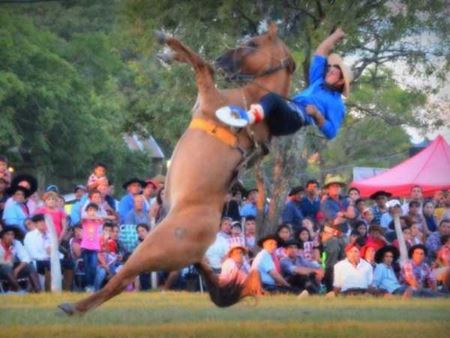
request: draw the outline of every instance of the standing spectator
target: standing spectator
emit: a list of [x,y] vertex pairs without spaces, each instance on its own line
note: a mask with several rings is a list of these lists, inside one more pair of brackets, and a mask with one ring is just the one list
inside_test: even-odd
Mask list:
[[134,196],[141,193],[142,189],[146,183],[137,178],[132,178],[123,184],[123,188],[127,191],[127,194],[123,196],[119,203],[119,209],[120,221],[122,225],[124,223],[128,213],[133,209],[134,205]]
[[[239,209],[240,203],[238,200],[238,190],[233,190],[235,191],[228,192],[225,198],[225,201],[222,213],[222,217],[229,217],[233,219],[235,221],[239,221],[241,218]],[[239,195],[240,197],[240,193],[239,191]]]
[[373,278],[373,269],[370,264],[360,257],[360,247],[355,243],[349,243],[345,248],[346,257],[347,258],[337,263],[334,267],[334,281],[333,285],[335,294],[343,293],[344,294],[356,294],[371,293],[374,291],[372,286]]
[[145,224],[150,225],[149,214],[145,209],[145,203],[146,203],[144,195],[140,194],[141,195],[135,195],[134,198],[134,208],[128,212],[124,222],[126,224]]
[[18,229],[21,233],[23,237],[27,231],[25,224],[25,220],[30,216],[28,209],[25,203],[25,198],[30,194],[29,190],[19,185],[13,187],[9,190],[13,198],[6,204],[5,209],[3,215],[3,220],[6,225],[12,226]]
[[426,263],[425,259],[427,255],[427,250],[425,246],[421,244],[418,244],[411,247],[408,252],[409,259],[402,267],[402,278],[405,283],[412,288],[414,294],[418,296],[430,297],[434,297],[438,295],[436,291],[437,285],[432,273],[431,267]]
[[371,199],[375,201],[375,206],[372,207],[372,211],[374,216],[374,224],[380,224],[382,216],[386,213],[388,212],[388,208],[386,204],[387,203],[387,199],[392,196],[392,194],[388,192],[384,191],[378,191],[376,192],[370,196],[370,200]]
[[85,272],[86,284],[86,291],[90,292],[94,291],[94,285],[98,260],[98,253],[100,249],[100,239],[102,227],[104,222],[102,218],[98,216],[98,205],[94,203],[89,203],[86,208],[86,215],[82,220],[82,228],[83,230],[81,246]]
[[302,225],[302,221],[304,217],[302,213],[302,206],[301,201],[303,197],[303,193],[304,189],[300,186],[296,186],[291,189],[288,195],[288,201],[285,205],[282,212],[282,222],[286,224],[290,224],[296,234]]
[[102,199],[102,205],[105,209],[108,214],[115,215],[118,220],[118,216],[116,214],[116,201],[111,195],[111,187],[108,180],[101,180],[98,185],[96,189],[100,192]]
[[241,218],[242,217],[252,216],[256,218],[257,214],[257,212],[258,190],[255,188],[251,189],[247,192],[247,198],[242,207],[240,211]]
[[221,270],[221,266],[226,255],[229,249],[229,243],[231,231],[231,225],[232,219],[227,217],[221,219],[220,229],[216,236],[215,242],[206,250],[205,256],[208,262],[214,273],[220,274]]
[[355,229],[358,235],[358,243],[361,247],[364,246],[368,239],[368,228],[365,222],[363,221],[356,221],[354,227],[355,225]]
[[334,266],[344,255],[343,250],[344,246],[341,238],[339,238],[339,231],[328,225],[324,225],[321,232],[322,261],[322,265],[325,269],[325,274],[323,282],[328,292],[333,289],[333,284]]
[[301,211],[304,218],[309,218],[315,222],[317,222],[317,214],[320,210],[319,184],[317,180],[313,179],[314,180],[309,180],[306,184],[305,189],[306,195],[302,198],[300,203],[301,205]]
[[426,243],[426,247],[428,251],[429,255],[429,259],[435,260],[438,251],[442,245],[441,242],[441,237],[446,235],[450,235],[450,219],[443,219],[440,223],[438,229],[439,230],[434,232],[427,238]]
[[422,188],[420,186],[416,185],[411,188],[410,193],[410,197],[409,202],[407,202],[405,202],[402,206],[402,214],[406,216],[409,212],[410,207],[409,203],[410,201],[414,201],[418,203],[419,207],[418,208],[418,214],[422,214],[423,194]]
[[156,182],[150,179],[146,179],[145,181],[145,185],[143,189],[142,194],[145,200],[145,208],[146,210],[150,210],[151,206],[155,201],[155,196],[153,196],[157,193],[158,189],[158,186]]
[[107,167],[104,163],[98,162],[94,165],[93,171],[89,177],[87,183],[87,187],[89,191],[91,190],[98,189],[98,184],[104,180],[108,180],[106,175],[107,171]]
[[87,212],[87,205],[93,203],[97,205],[98,209],[97,216],[105,220],[110,220],[115,221],[117,217],[116,217],[114,212],[106,201],[105,201],[101,192],[97,190],[91,190],[88,195],[88,199],[85,202],[81,209],[81,218],[86,218]]
[[35,214],[39,214],[46,215],[50,216],[53,222],[58,240],[60,242],[66,233],[67,229],[67,216],[65,212],[58,207],[57,203],[59,195],[53,191],[49,191],[44,194],[43,198],[44,202],[44,206],[36,210]]
[[167,211],[164,205],[164,200],[165,190],[163,186],[158,192],[156,198],[156,202],[152,204],[149,214],[151,227],[152,228],[159,224],[165,216]]
[[264,237],[258,241],[258,246],[262,247],[262,249],[256,256],[252,264],[252,270],[254,269],[258,271],[260,275],[261,280],[263,289],[268,292],[287,292],[292,291],[291,286],[283,277],[277,270],[273,258],[273,254],[277,248],[277,237],[273,235],[269,235]]
[[352,187],[348,190],[348,194],[350,201],[351,204],[356,207],[356,203],[360,198],[360,191],[356,187]]
[[355,216],[355,220],[361,220],[363,219],[362,216],[363,211],[367,208],[366,201],[362,198],[358,198],[354,203]]
[[343,233],[347,233],[349,229],[347,221],[354,219],[355,215],[354,207],[351,204],[349,199],[341,195],[342,188],[345,186],[345,180],[339,175],[327,175],[324,186],[327,191],[327,195],[323,201],[320,209],[325,216],[326,221],[331,222],[333,225],[338,226]]
[[423,208],[423,217],[426,223],[427,228],[430,232],[434,232],[437,231],[437,220],[434,214],[435,210],[434,204],[433,201],[428,201],[424,203]]
[[366,207],[363,211],[361,217],[362,215],[362,219],[366,224],[369,227],[373,225],[376,225],[374,214],[372,209],[368,207]]

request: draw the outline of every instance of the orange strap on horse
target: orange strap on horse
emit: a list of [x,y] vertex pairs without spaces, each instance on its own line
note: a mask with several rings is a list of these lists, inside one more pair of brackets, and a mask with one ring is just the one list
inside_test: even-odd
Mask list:
[[202,130],[224,143],[232,147],[236,147],[238,145],[238,141],[237,136],[228,129],[220,126],[212,121],[207,119],[199,118],[193,118],[188,128],[198,129]]

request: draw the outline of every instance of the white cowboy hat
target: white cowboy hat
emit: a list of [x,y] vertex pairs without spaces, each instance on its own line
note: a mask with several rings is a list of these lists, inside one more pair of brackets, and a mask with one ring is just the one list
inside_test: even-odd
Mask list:
[[337,54],[333,53],[328,56],[327,60],[328,64],[333,65],[338,65],[343,75],[344,82],[344,86],[343,95],[346,97],[348,97],[350,93],[350,84],[353,78],[353,75],[351,70],[345,63],[344,65],[343,59]]

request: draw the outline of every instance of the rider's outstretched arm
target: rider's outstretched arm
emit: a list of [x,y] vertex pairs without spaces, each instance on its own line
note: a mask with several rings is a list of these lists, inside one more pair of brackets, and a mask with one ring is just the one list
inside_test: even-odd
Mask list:
[[336,30],[323,41],[320,43],[315,52],[316,55],[328,56],[331,52],[337,43],[341,41],[345,36],[345,33],[339,26]]

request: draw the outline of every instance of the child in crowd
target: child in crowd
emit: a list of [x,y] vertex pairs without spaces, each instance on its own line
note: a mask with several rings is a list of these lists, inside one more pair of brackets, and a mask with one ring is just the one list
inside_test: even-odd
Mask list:
[[82,237],[81,246],[85,272],[86,286],[86,291],[90,292],[94,291],[94,285],[97,267],[98,257],[98,253],[100,250],[100,242],[102,227],[104,222],[102,218],[98,216],[98,205],[94,203],[89,203],[86,208],[86,215],[82,220]]
[[87,187],[89,191],[93,190],[98,188],[98,186],[102,181],[107,180],[108,180],[106,176],[107,168],[108,167],[104,164],[99,162],[94,165],[93,172],[88,178]]
[[299,248],[298,252],[298,256],[302,257],[305,260],[312,263],[317,263],[317,268],[321,267],[319,263],[320,259],[319,243],[313,240],[310,231],[306,227],[302,227],[299,231],[298,238]]
[[36,210],[34,214],[39,214],[48,215],[52,218],[57,236],[60,243],[66,233],[67,229],[67,216],[64,210],[61,209],[58,204],[59,195],[53,191],[47,191],[43,196],[44,205]]
[[1,155],[0,156],[0,179],[3,179],[8,187],[11,182],[11,174],[8,169],[8,162],[6,157]]

